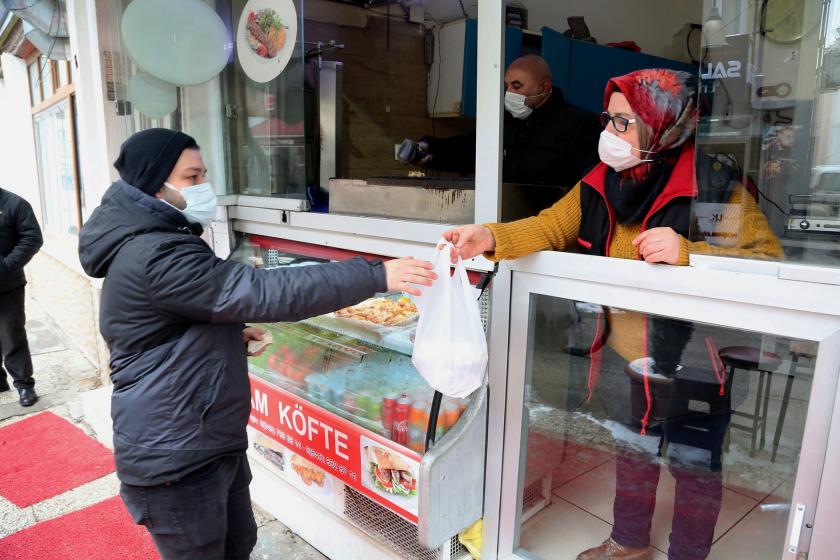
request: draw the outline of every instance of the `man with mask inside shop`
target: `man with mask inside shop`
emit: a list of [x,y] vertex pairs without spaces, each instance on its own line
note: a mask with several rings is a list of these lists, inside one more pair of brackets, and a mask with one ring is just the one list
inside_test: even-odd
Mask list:
[[[587,170],[598,162],[598,140],[603,128],[595,114],[568,103],[561,89],[552,85],[552,76],[548,62],[536,55],[526,55],[513,61],[506,70],[505,77],[503,160],[503,181],[512,183],[552,185],[572,188]],[[401,162],[425,166],[430,169],[468,174],[475,172],[475,132],[467,135],[447,138],[423,137],[418,142],[405,141],[400,151]]]

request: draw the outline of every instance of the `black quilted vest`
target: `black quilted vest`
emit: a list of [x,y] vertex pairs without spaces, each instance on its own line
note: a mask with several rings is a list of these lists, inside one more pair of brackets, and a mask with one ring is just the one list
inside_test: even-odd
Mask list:
[[[682,152],[668,182],[643,222],[642,231],[657,227],[670,227],[687,239],[694,241],[702,240],[691,237],[691,219],[691,204],[694,199],[706,202],[726,202],[737,184],[737,171],[703,154],[698,157],[695,176],[695,149],[689,145]],[[614,211],[607,202],[604,193],[605,164],[601,163],[582,179],[580,195],[581,213],[581,223],[578,240],[578,253],[609,257],[609,249],[615,224]],[[702,186],[698,195],[697,183]]]

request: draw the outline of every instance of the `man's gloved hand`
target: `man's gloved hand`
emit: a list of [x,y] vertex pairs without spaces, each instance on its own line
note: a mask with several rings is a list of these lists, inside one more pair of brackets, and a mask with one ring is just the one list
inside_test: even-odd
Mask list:
[[429,152],[429,144],[424,140],[414,141],[410,139],[405,139],[400,146],[397,155],[398,160],[402,163],[406,164],[425,165],[434,157]]

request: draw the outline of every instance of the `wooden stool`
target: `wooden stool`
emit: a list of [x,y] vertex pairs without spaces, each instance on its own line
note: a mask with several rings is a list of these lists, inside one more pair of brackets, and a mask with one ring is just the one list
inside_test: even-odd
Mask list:
[[731,422],[729,427],[750,432],[751,439],[750,456],[754,458],[756,449],[756,439],[760,436],[759,445],[762,450],[765,444],[769,399],[772,373],[781,365],[782,361],[777,354],[770,352],[764,352],[760,355],[760,348],[741,346],[731,346],[720,349],[719,356],[726,366],[729,376],[729,386],[731,386],[735,370],[740,369],[758,372],[759,378],[754,409],[753,413],[748,413],[732,410],[732,415],[748,419],[751,423],[747,425],[738,424]]
[[[781,403],[781,406],[773,441],[773,448],[771,456],[771,462],[775,462],[786,416],[786,410],[789,403],[793,382],[796,376],[804,377],[798,371],[800,364],[800,360],[804,360],[813,361],[817,352],[817,344],[810,341],[795,340],[790,342],[791,365]],[[810,373],[810,366],[806,371]]]

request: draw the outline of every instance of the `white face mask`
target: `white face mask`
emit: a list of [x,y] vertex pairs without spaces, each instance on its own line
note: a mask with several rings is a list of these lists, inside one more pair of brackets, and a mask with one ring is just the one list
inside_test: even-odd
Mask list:
[[178,189],[168,183],[163,183],[166,187],[179,192],[183,197],[186,203],[186,208],[179,211],[191,222],[206,226],[210,224],[216,215],[218,201],[215,191],[209,181],[198,185]]
[[505,108],[514,118],[521,119],[526,119],[533,111],[533,109],[525,104],[526,99],[534,97],[542,97],[548,94],[545,93],[537,94],[538,95],[527,96],[510,91],[506,91],[504,101]]
[[[634,149],[641,153],[642,151],[632,147],[630,143],[605,129],[601,132],[598,149],[600,160],[604,163],[618,172],[634,167],[642,163],[653,161],[652,159],[642,159],[633,154]],[[651,154],[656,152],[644,152]]]

